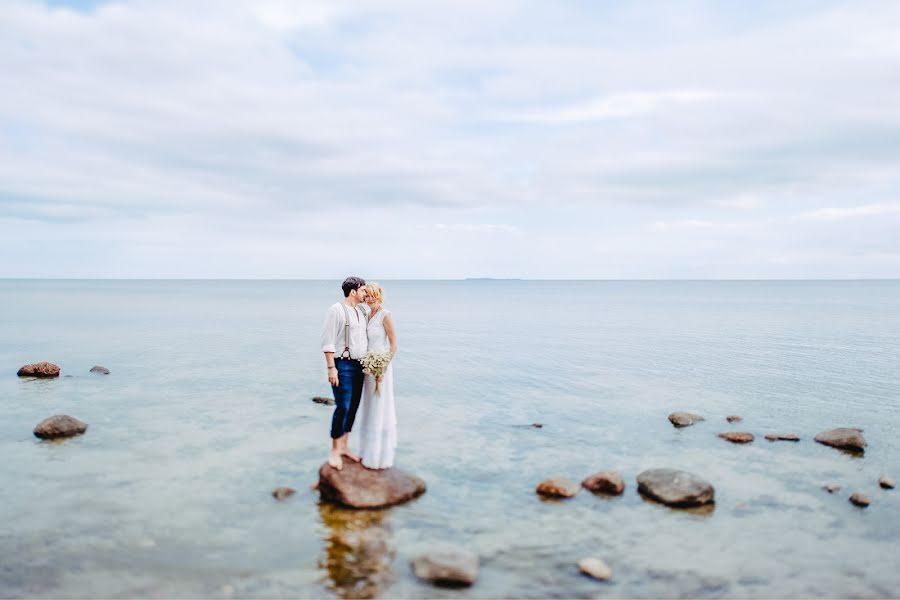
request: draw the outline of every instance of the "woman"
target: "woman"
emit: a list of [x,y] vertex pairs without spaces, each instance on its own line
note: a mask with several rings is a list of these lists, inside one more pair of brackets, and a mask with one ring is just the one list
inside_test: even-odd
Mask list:
[[[362,463],[365,467],[372,469],[385,469],[393,466],[395,450],[397,445],[397,423],[394,399],[392,368],[392,362],[379,379],[377,393],[375,377],[365,374],[361,403],[360,452]],[[383,307],[383,289],[376,283],[369,283],[366,287],[366,302],[370,309],[367,328],[368,352],[390,352],[392,356],[396,354],[397,346],[393,321],[390,312]]]

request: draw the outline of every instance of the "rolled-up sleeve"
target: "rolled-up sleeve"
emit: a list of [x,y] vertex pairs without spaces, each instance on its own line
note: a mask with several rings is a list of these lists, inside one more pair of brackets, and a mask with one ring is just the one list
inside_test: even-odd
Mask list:
[[333,306],[327,311],[324,321],[321,338],[322,348],[322,352],[335,352],[336,336],[336,332],[338,324],[337,313]]

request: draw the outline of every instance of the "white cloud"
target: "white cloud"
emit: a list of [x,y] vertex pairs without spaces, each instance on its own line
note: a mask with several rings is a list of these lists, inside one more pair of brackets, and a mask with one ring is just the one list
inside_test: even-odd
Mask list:
[[515,233],[520,230],[513,225],[501,224],[436,224],[434,228],[441,231],[486,234],[509,233]]
[[666,108],[676,108],[680,105],[713,101],[722,95],[706,91],[675,91],[631,92],[616,93],[590,102],[544,110],[524,112],[507,117],[508,120],[551,124],[572,123],[639,116]]
[[799,218],[806,220],[811,220],[832,221],[860,217],[867,217],[900,214],[900,203],[880,203],[857,206],[821,208],[810,212],[803,213]]

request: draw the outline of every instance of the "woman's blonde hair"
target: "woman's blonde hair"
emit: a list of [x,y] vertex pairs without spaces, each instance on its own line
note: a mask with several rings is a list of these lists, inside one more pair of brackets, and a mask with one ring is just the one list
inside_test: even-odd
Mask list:
[[367,293],[375,299],[377,303],[382,304],[383,302],[383,289],[377,282],[371,282],[366,285]]

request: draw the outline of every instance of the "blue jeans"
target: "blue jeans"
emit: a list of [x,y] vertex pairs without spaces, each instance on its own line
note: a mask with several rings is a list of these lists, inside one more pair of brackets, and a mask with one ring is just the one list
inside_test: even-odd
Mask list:
[[358,360],[342,359],[336,359],[335,364],[337,368],[339,385],[332,387],[336,407],[333,416],[331,430],[331,438],[336,439],[351,431],[360,402],[363,386],[364,377],[362,366]]

